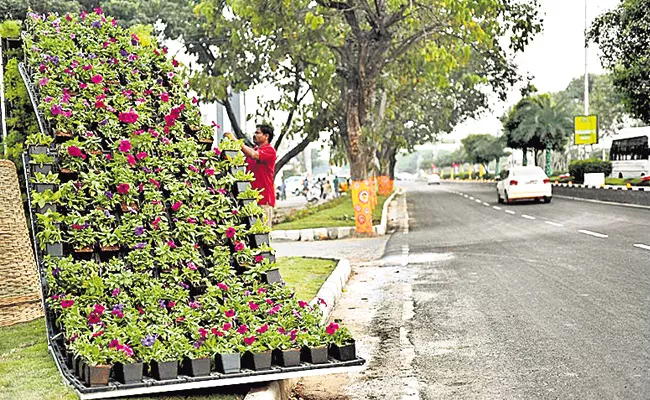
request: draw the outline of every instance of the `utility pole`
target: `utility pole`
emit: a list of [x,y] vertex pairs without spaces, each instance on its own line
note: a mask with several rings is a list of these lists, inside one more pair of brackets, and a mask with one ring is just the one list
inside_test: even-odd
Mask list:
[[5,98],[4,75],[4,56],[2,50],[2,43],[0,38],[0,108],[1,116],[3,144],[3,154],[6,159],[7,153],[7,132],[6,121]]
[[588,52],[587,31],[588,27],[587,12],[587,0],[584,1],[585,9],[584,32],[584,44],[585,48],[584,55],[585,61],[584,84],[584,114],[585,116],[589,115],[589,93],[588,70]]

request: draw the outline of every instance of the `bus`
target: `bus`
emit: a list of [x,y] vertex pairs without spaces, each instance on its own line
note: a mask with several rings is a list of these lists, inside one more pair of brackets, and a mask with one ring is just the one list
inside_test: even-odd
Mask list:
[[650,150],[649,146],[650,132],[650,127],[630,128],[623,134],[619,135],[612,140],[610,151],[610,160],[612,164],[612,171],[611,176],[617,178],[629,178],[650,176]]

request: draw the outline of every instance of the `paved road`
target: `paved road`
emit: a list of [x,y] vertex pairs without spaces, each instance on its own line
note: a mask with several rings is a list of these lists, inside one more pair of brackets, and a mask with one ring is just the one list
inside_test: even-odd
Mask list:
[[351,314],[353,329],[362,336],[361,353],[370,358],[368,371],[346,382],[345,398],[376,399],[649,399],[650,391],[650,210],[605,205],[554,198],[551,204],[526,203],[506,206],[497,204],[494,186],[458,183],[433,187],[407,184],[408,223],[400,225],[387,244],[381,264],[360,268],[341,304],[338,316],[345,320],[350,312],[362,310],[367,317],[364,321]]

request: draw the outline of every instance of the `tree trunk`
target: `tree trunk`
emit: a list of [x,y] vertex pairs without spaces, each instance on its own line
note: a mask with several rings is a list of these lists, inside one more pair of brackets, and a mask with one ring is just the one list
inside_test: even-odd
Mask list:
[[528,165],[527,154],[527,148],[523,148],[523,157],[522,164],[523,166],[527,166]]
[[551,164],[552,158],[552,150],[550,146],[547,146],[545,151],[546,155],[546,164],[545,162],[546,175],[550,177],[552,173],[552,168]]
[[390,179],[393,180],[395,179],[395,170],[397,162],[396,158],[397,152],[396,150],[392,155],[390,159],[389,174]]
[[360,116],[360,103],[361,89],[358,86],[351,89],[347,95],[348,97],[346,107],[346,123],[347,139],[346,148],[350,165],[350,173],[352,181],[359,181],[367,178],[368,172],[367,158],[363,153],[361,146],[361,138],[362,130]]

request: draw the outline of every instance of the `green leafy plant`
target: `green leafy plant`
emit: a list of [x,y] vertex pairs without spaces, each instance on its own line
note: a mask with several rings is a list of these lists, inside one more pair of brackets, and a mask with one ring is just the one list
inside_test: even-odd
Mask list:
[[38,165],[41,167],[46,164],[53,164],[54,162],[54,157],[46,154],[35,154],[31,156],[30,160],[30,164],[33,164]]

